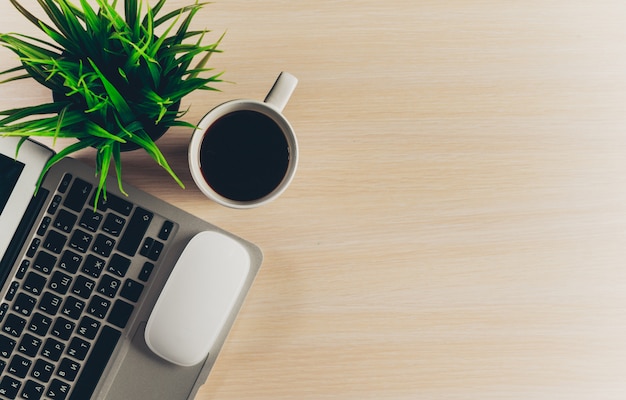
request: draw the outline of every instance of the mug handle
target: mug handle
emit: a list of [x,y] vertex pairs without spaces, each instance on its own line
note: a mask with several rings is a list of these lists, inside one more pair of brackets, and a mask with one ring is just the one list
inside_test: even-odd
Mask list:
[[280,112],[282,112],[295,89],[298,83],[298,78],[287,72],[281,72],[273,86],[263,102],[273,106],[275,108]]

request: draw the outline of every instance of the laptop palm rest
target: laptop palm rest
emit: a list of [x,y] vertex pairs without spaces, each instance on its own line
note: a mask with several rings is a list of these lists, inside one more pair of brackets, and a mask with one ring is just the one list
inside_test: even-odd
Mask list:
[[109,387],[109,391],[106,395],[106,399],[111,400],[146,399],[193,399],[198,389],[205,381],[208,376],[208,359],[203,363],[190,367],[181,367],[163,360],[152,352],[147,346],[144,339],[144,335],[146,323],[142,322],[136,331],[125,356]]

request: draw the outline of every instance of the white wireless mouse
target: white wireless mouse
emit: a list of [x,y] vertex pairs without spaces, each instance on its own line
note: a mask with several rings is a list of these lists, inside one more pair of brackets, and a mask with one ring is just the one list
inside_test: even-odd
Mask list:
[[192,366],[201,362],[206,358],[228,318],[249,274],[251,261],[249,254],[242,244],[232,238],[218,232],[206,231],[198,234],[192,238],[185,248],[166,283],[148,320],[145,331],[145,340],[149,348],[160,357],[172,363],[182,366]]

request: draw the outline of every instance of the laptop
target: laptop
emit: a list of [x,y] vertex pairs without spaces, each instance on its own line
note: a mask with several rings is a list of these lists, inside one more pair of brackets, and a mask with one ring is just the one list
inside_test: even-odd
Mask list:
[[[35,195],[35,187],[40,174],[53,151],[31,140],[24,141],[16,158],[17,138],[0,137],[0,399],[109,400],[150,399],[191,400],[206,380],[247,293],[261,265],[262,253],[257,246],[129,185],[123,185],[128,196],[119,193],[115,179],[107,183],[107,200],[100,200],[94,207],[94,194],[97,183],[92,169],[72,158],[64,158],[50,169]],[[220,281],[231,274],[230,252],[215,258],[197,244],[201,240],[218,240],[218,253],[224,246],[238,249],[240,262],[246,263],[235,285],[225,285]],[[171,316],[181,316],[201,323],[188,325]],[[175,360],[180,355],[194,361],[186,363]],[[203,278],[193,281],[194,273]],[[194,340],[200,341],[196,352]]]

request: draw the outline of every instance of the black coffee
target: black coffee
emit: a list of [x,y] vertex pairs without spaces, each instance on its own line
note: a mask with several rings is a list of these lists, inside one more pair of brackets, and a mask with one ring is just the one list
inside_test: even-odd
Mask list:
[[248,201],[260,199],[270,193],[279,185],[286,173],[290,159],[288,143],[280,127],[270,117],[255,111],[244,110],[232,112],[221,117],[211,125],[204,135],[200,150],[200,165],[204,178],[214,191],[227,198],[238,201]]

